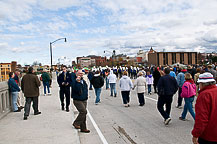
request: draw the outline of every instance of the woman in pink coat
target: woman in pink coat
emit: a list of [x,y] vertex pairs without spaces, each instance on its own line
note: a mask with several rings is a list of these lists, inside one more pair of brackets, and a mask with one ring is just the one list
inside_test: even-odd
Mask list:
[[185,76],[185,80],[186,80],[183,85],[182,88],[182,90],[181,97],[184,98],[185,102],[184,108],[182,113],[181,117],[179,117],[180,120],[184,120],[185,122],[186,118],[185,120],[188,111],[189,111],[195,121],[195,112],[193,110],[192,104],[194,100],[194,96],[196,95],[196,86],[193,79],[192,78],[191,74],[190,73],[186,73]]

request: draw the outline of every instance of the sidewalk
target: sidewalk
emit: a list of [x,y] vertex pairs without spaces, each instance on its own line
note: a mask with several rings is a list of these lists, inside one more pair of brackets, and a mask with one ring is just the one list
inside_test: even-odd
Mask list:
[[43,86],[41,86],[39,100],[39,110],[43,113],[40,115],[33,115],[33,110],[31,106],[30,115],[26,121],[23,120],[23,116],[24,112],[23,109],[21,113],[16,113],[10,112],[7,116],[0,120],[0,144],[80,144],[79,136],[78,135],[78,131],[72,127],[72,121],[74,118],[74,114],[72,109],[68,112],[60,110],[59,92],[57,83],[55,78],[53,79],[52,90],[51,88],[52,96],[43,96],[43,91],[42,93]]

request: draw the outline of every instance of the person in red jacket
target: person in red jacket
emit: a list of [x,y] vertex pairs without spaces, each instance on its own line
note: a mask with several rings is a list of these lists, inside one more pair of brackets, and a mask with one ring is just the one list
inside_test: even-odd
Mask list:
[[217,143],[217,123],[216,125],[217,119],[217,89],[216,82],[212,74],[207,72],[200,75],[198,81],[200,90],[199,93],[196,103],[195,108],[195,114],[196,112],[195,119],[195,123],[192,132],[193,137],[192,140],[194,144],[212,144]]

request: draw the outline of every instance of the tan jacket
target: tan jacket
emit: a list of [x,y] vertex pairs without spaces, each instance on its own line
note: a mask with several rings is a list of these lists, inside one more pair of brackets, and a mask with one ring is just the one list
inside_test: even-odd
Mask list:
[[23,92],[25,97],[35,97],[39,96],[39,90],[40,82],[37,76],[33,74],[27,73],[29,74],[25,74],[27,75],[23,76],[21,83],[21,88]]
[[143,76],[139,76],[134,83],[134,89],[136,87],[137,94],[138,93],[144,93],[145,92],[146,84],[146,80]]

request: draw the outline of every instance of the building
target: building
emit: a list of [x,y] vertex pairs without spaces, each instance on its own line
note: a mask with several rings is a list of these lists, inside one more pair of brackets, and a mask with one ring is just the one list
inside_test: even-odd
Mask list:
[[105,65],[105,64],[107,60],[107,58],[105,57],[97,56],[93,55],[90,55],[86,57],[90,57],[91,59],[95,59],[95,64],[96,66],[100,66]]
[[146,51],[146,52],[142,50],[138,50],[140,51],[138,52],[136,58],[138,63],[144,63],[148,61],[148,53],[150,52]]
[[77,57],[77,64],[81,66],[80,67],[84,68],[82,67],[89,67],[97,65],[96,64],[95,59],[91,59],[91,57]]
[[150,52],[148,55],[149,64],[156,65],[171,65],[175,63],[178,63],[187,65],[198,64],[198,53],[196,52]]
[[11,72],[15,72],[16,68],[17,62],[13,61],[10,63],[0,63],[0,82],[3,81],[7,81],[9,78],[9,73]]

